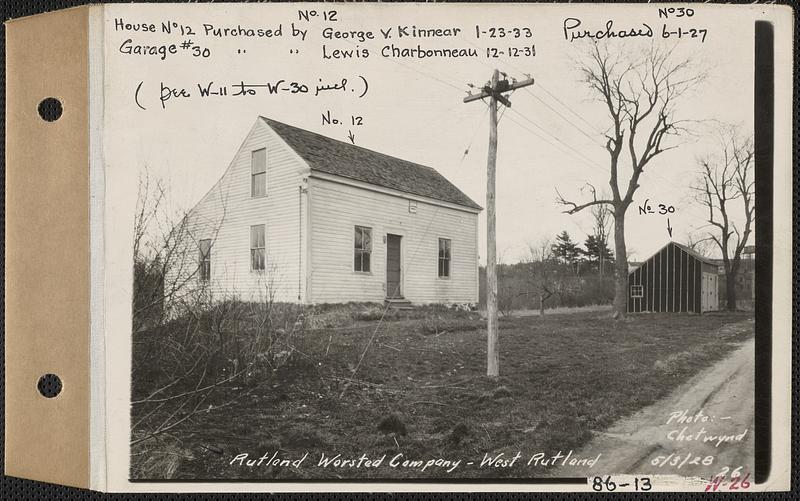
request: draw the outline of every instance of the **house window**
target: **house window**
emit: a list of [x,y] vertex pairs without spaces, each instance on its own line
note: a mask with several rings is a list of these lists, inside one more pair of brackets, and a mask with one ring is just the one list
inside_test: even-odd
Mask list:
[[631,285],[631,297],[635,298],[639,298],[643,297],[643,286],[641,285]]
[[371,228],[359,226],[355,226],[354,251],[354,271],[359,272],[370,272],[370,266],[372,245]]
[[205,282],[209,280],[211,275],[211,239],[204,239],[199,241],[199,276],[200,280]]
[[441,278],[450,278],[451,245],[451,239],[439,238],[438,255],[438,276]]
[[260,149],[252,152],[251,161],[251,197],[258,197],[266,195],[266,162],[267,158],[266,153],[266,149]]
[[250,227],[250,243],[251,265],[251,271],[261,271],[265,270],[265,225],[255,225]]

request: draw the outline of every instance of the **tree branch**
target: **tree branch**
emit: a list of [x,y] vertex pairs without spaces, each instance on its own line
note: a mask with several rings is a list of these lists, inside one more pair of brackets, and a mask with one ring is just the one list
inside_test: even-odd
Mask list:
[[592,206],[603,205],[614,205],[614,201],[606,199],[597,199],[596,190],[591,184],[587,183],[587,185],[591,188],[593,199],[592,201],[581,204],[580,205],[574,202],[566,200],[556,188],[557,198],[557,203],[570,207],[572,207],[562,212],[569,214],[574,214],[582,210]]

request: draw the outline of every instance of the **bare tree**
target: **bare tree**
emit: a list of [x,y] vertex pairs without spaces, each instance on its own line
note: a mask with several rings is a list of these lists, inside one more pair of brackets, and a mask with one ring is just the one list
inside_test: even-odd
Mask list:
[[[224,337],[220,332],[220,327],[232,312],[227,301],[212,302],[207,280],[200,276],[198,244],[194,234],[191,214],[169,209],[169,190],[162,180],[152,177],[145,167],[140,175],[133,235],[134,285],[132,316],[133,327],[132,406],[131,446],[135,446],[169,432],[200,412],[229,404],[232,400],[220,402],[212,399],[217,389],[239,378],[246,370],[240,366],[229,370],[220,364]],[[210,226],[205,234],[211,237],[212,246],[222,223],[221,219]],[[219,338],[216,350],[212,347],[211,334]],[[178,310],[184,317],[176,320]]]
[[690,232],[686,234],[685,245],[695,252],[703,256],[710,256],[710,247],[714,245],[712,241],[707,237],[709,236],[696,232]]
[[[184,448],[176,434],[199,416],[232,405],[248,394],[257,383],[298,356],[309,358],[296,346],[304,331],[302,305],[285,305],[276,301],[280,271],[274,263],[269,263],[258,281],[261,294],[249,294],[244,302],[237,291],[215,287],[214,276],[226,273],[225,269],[213,274],[205,258],[212,253],[225,220],[229,188],[221,185],[211,193],[216,210],[203,212],[171,210],[168,187],[161,181],[150,176],[146,168],[141,175],[133,230],[134,292],[133,296],[131,423],[132,477],[170,476],[173,469],[144,472],[154,464],[166,463],[166,459],[192,453]],[[164,463],[152,459],[165,458]]]
[[[614,217],[615,275],[614,315],[617,319],[626,315],[628,268],[625,235],[625,215],[639,186],[640,179],[645,169],[655,157],[677,145],[667,145],[669,137],[685,132],[684,121],[678,119],[676,106],[683,94],[703,79],[703,74],[692,70],[689,59],[676,59],[672,50],[653,44],[638,59],[619,51],[610,51],[607,45],[592,43],[586,60],[579,62],[584,81],[606,110],[610,123],[606,137],[605,149],[609,155],[609,184],[612,196],[598,199],[596,187],[587,183],[592,200],[579,203],[567,200],[557,190],[558,202],[567,207],[566,213],[573,214],[589,207],[604,205],[609,207]],[[623,162],[626,155],[631,163],[629,172],[623,173]]]
[[[152,178],[145,167],[140,175],[134,224],[133,247],[134,269],[134,301],[132,313],[135,331],[161,323],[169,312],[187,296],[198,297],[198,289],[205,289],[209,283],[199,279],[198,253],[199,243],[195,235],[196,223],[190,213],[169,209],[168,188],[162,180]],[[221,214],[218,220],[204,222],[208,229],[206,234],[211,242],[215,241],[225,216],[225,205],[223,200]]]
[[560,268],[552,253],[552,245],[550,239],[544,238],[536,244],[528,243],[529,253],[524,261],[527,270],[526,281],[530,291],[537,297],[540,317],[544,316],[545,308],[545,302],[554,295],[562,293],[565,287],[564,278],[560,272]]
[[[700,176],[694,186],[698,201],[708,211],[708,222],[712,228],[708,233],[708,240],[712,241],[721,251],[726,277],[726,308],[730,311],[736,310],[736,281],[740,268],[742,253],[752,232],[755,211],[753,166],[754,162],[754,150],[752,136],[743,136],[735,126],[722,126],[719,135],[719,150],[698,160],[700,168]],[[741,230],[734,219],[734,212],[738,209],[742,211],[744,226]]]

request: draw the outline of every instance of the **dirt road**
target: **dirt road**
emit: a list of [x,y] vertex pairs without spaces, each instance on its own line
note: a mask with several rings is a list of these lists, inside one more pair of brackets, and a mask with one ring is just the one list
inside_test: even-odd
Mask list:
[[[667,397],[627,418],[622,419],[605,432],[600,433],[584,448],[575,455],[582,457],[602,456],[593,468],[564,466],[557,470],[557,476],[588,476],[614,474],[673,475],[708,478],[721,472],[738,470],[742,475],[752,471],[753,454],[754,386],[754,340],[750,339],[723,360],[694,377]],[[752,320],[724,326],[723,329],[753,329]]]

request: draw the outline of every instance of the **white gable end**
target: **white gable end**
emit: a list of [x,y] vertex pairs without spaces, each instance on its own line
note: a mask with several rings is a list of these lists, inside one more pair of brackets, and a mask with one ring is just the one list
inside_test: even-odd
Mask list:
[[[306,236],[303,231],[305,212],[305,194],[301,189],[308,167],[260,118],[256,122],[222,177],[190,213],[191,231],[193,240],[212,239],[211,274],[206,285],[215,298],[236,297],[247,300],[259,300],[269,296],[278,301],[302,301],[305,294],[304,264],[300,250],[306,246]],[[265,254],[265,270],[254,270],[251,253],[251,227],[264,225]],[[264,192],[254,195],[252,183],[252,167],[253,151],[266,150],[266,187]]]

